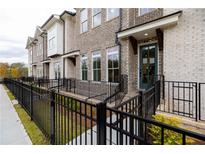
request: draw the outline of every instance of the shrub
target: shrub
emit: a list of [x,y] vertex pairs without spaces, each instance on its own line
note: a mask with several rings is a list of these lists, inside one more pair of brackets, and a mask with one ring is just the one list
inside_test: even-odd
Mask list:
[[[182,144],[182,134],[180,134],[171,130],[165,129],[164,130],[164,144],[173,145]],[[175,117],[171,117],[171,118],[158,114],[159,115],[154,115],[153,118],[154,120],[170,125],[176,127],[178,127],[183,124],[182,123],[180,119]],[[153,143],[156,144],[161,144],[161,128],[155,125],[151,125],[149,128],[149,134],[152,138]],[[192,139],[187,137],[186,139],[186,143],[189,144],[193,142],[193,140]]]

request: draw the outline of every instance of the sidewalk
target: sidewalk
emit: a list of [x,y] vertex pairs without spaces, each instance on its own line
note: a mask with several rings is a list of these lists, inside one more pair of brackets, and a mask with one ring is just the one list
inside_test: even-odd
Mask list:
[[32,144],[29,137],[24,128],[11,102],[4,89],[2,84],[0,84],[0,145],[25,145]]

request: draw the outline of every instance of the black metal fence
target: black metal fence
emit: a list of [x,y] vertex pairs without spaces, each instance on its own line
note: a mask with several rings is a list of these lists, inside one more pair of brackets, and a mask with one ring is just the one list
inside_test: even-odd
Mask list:
[[[117,108],[112,108],[107,106],[107,102],[102,102],[97,104],[93,104],[74,98],[65,96],[55,92],[54,91],[50,92],[44,89],[30,85],[27,85],[21,82],[7,79],[5,83],[29,114],[36,123],[50,139],[51,144],[92,144],[154,144],[150,129],[153,127],[158,127],[158,135],[160,142],[156,144],[167,144],[167,131],[173,132],[179,135],[180,141],[178,144],[190,144],[189,139],[194,140],[194,144],[204,144],[205,139],[205,135],[203,135],[182,129],[171,126],[143,117],[143,112],[146,113],[143,108],[144,105],[153,109],[145,109],[154,113],[155,105],[150,105],[154,100],[156,105],[158,102],[159,93],[152,90],[149,92],[144,92],[135,97],[132,98]],[[161,87],[156,82],[154,90]],[[145,100],[143,97],[150,98]]]
[[[111,102],[115,101],[116,102],[120,103],[127,92],[127,79],[126,75],[121,75],[119,81],[119,83],[114,83],[105,81],[95,82],[97,81],[86,80],[86,81],[73,78],[67,78],[69,79],[64,78],[60,79],[51,79],[41,78],[33,80],[34,81],[30,82],[39,87],[45,88],[49,90],[54,89],[58,91],[59,93],[60,89],[62,91],[71,92],[77,94],[82,95],[87,97],[87,101],[88,99],[92,99],[94,98],[102,101],[109,97],[111,98],[110,101]],[[21,81],[27,81],[30,79],[24,79]],[[112,96],[116,95],[115,96],[115,97]]]
[[198,95],[199,93],[199,100],[198,98],[199,102],[199,106],[198,104],[199,108],[199,120],[205,121],[205,83],[199,83],[199,90]]
[[197,83],[195,82],[191,82],[173,81],[164,81],[163,86],[163,92],[161,103],[158,108],[159,111],[161,111],[179,115],[181,116],[185,116],[191,118],[198,119],[198,94]]

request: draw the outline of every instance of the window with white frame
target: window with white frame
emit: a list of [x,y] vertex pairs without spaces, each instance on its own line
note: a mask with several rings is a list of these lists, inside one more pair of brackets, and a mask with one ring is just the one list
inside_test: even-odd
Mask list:
[[93,26],[94,27],[96,27],[100,25],[101,23],[101,8],[93,8],[92,12]]
[[119,16],[119,10],[121,9],[117,8],[108,8],[107,11],[107,20],[110,20],[114,18]]
[[108,59],[108,66],[107,64],[108,70],[108,81],[111,82],[118,82],[119,80],[119,48],[117,47],[112,48],[108,49],[107,55]]
[[39,42],[37,45],[37,56],[40,56],[42,53],[42,44]]
[[87,54],[83,54],[85,55],[82,55],[81,60],[81,68],[82,80],[88,80],[88,59]]
[[88,20],[87,22],[88,18],[87,16],[88,12],[86,8],[82,10],[81,9],[80,16],[80,24],[81,22],[80,29],[81,33],[86,32],[88,29]]
[[49,41],[48,47],[49,49],[50,50],[55,48],[55,36],[54,36],[50,38]]
[[147,13],[151,12],[157,8],[140,8],[139,11],[139,16],[141,16]]
[[55,72],[54,76],[55,74],[55,79],[59,79],[61,75],[60,68],[60,62],[56,62],[54,65],[54,74]]
[[92,53],[92,63],[93,61],[92,65],[93,73],[92,72],[93,76],[93,80],[96,81],[101,81],[101,56],[100,51],[96,51]]

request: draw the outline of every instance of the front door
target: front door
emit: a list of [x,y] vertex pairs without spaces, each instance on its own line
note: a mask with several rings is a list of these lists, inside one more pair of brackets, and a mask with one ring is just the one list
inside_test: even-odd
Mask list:
[[156,77],[157,73],[157,44],[147,44],[149,45],[144,45],[140,47],[140,89],[147,89],[151,87],[153,85],[155,77]]

